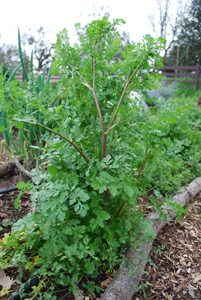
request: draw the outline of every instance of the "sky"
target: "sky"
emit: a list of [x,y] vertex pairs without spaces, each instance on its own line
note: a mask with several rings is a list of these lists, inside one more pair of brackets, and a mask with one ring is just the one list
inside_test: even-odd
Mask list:
[[[36,0],[32,1],[28,0],[13,0],[5,1],[1,0],[0,27],[0,43],[13,44],[17,44],[17,27],[20,28],[21,35],[26,32],[28,32],[28,28],[38,28],[42,26],[47,30],[52,30],[51,38],[53,43],[56,39],[56,34],[64,28],[68,28],[69,35],[74,43],[75,37],[74,24],[78,22],[84,25],[92,20],[93,12],[99,18],[98,14],[109,11],[112,19],[115,18],[123,18],[127,24],[122,26],[122,30],[130,32],[131,39],[137,42],[141,40],[143,35],[147,33],[152,33],[152,29],[149,23],[148,16],[152,11],[153,0],[125,0],[121,1],[115,0],[48,0]],[[103,11],[100,9],[104,7]]]
[[[155,9],[155,14],[158,10],[157,7],[156,0],[83,0],[36,0],[32,1],[28,0],[13,0],[5,1],[1,0],[0,25],[0,44],[17,44],[17,27],[19,27],[21,34],[21,36],[28,31],[29,28],[39,28],[41,25],[47,31],[51,31],[48,37],[53,43],[56,42],[56,34],[64,28],[67,28],[69,33],[70,39],[72,43],[76,42],[76,36],[74,28],[74,24],[78,22],[84,25],[92,21],[94,12],[96,19],[100,17],[98,15],[100,12],[102,17],[104,12],[110,12],[111,19],[118,18],[122,18],[126,21],[126,25],[121,25],[121,30],[129,32],[131,40],[138,42],[142,40],[143,35],[148,33],[154,36],[154,33],[148,17]],[[174,4],[177,0],[172,0]],[[105,9],[101,10],[102,6]]]

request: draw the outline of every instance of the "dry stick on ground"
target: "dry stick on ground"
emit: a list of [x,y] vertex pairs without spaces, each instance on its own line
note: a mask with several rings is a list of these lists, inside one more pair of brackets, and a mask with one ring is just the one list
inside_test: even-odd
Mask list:
[[[151,250],[153,241],[148,241],[144,239],[141,244],[134,249],[128,249],[127,254],[128,262],[120,269],[118,271],[112,282],[106,290],[100,300],[131,300],[134,294],[137,290],[142,275],[148,259],[149,254]],[[188,187],[184,188],[183,193],[176,194],[173,198],[173,202],[179,204],[183,207],[194,197],[201,191],[201,177],[199,177],[190,183]],[[168,207],[164,207],[164,211],[166,211],[167,215],[167,222],[160,219],[158,213],[152,213],[147,216],[147,220],[148,220],[156,235],[169,221],[176,217],[170,211]]]

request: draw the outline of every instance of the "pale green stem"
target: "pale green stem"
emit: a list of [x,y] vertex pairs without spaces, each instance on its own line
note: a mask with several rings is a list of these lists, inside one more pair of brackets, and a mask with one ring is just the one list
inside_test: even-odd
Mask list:
[[127,81],[124,89],[119,102],[117,108],[110,124],[106,132],[105,131],[105,135],[107,135],[109,133],[110,129],[112,126],[117,116],[119,108],[120,108],[122,102],[126,92],[131,81],[134,76],[138,70],[142,63],[144,59],[145,58],[143,58],[138,65],[133,73]]
[[70,139],[63,136],[59,133],[55,131],[54,130],[49,128],[44,125],[37,122],[30,122],[26,121],[26,123],[30,124],[37,125],[59,136],[71,144],[82,156],[87,162],[87,163],[91,162],[89,160],[77,145]]

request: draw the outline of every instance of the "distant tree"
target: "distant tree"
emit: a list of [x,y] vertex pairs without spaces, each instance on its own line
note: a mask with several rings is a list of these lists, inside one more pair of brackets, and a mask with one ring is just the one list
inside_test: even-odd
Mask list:
[[34,62],[36,62],[36,66],[34,63],[35,70],[39,71],[43,70],[44,67],[47,62],[47,64],[51,61],[52,51],[54,47],[54,43],[50,42],[46,37],[46,33],[47,33],[43,27],[40,27],[40,28],[34,31],[30,29],[29,28],[29,33],[25,33],[22,38],[22,43],[27,44],[32,46],[34,48],[32,48],[34,56]]
[[[10,75],[15,68],[17,66],[20,64],[20,60],[18,47],[14,45],[10,45],[2,44],[4,45],[0,46],[0,65],[3,64],[3,71]],[[24,49],[23,54],[24,62],[27,69],[28,71],[30,64],[30,60],[29,56],[25,50]],[[19,71],[20,73],[20,70]]]
[[187,7],[187,11],[181,23],[180,24],[180,30],[177,36],[177,41],[176,45],[180,48],[180,56],[179,58],[180,64],[190,65],[194,65],[198,63],[201,64],[201,0],[191,0]]
[[164,63],[166,63],[166,59],[168,52],[176,41],[179,28],[181,15],[184,8],[183,7],[182,0],[178,0],[173,14],[172,6],[173,7],[171,0],[156,0],[157,4],[157,11],[155,11],[149,16],[150,22],[155,33],[157,37],[162,36],[167,42],[165,46],[164,60]]
[[[182,44],[180,45],[176,42],[175,42],[171,50],[169,51],[165,61],[166,65],[171,66],[179,65],[181,66],[186,65],[190,65],[188,57],[189,57],[189,49],[190,49],[188,45]],[[194,65],[195,65],[195,63],[191,64]]]
[[3,64],[7,68],[9,68],[14,69],[19,63],[19,56],[18,49],[17,47],[13,45],[9,45],[3,44],[0,48],[0,64]]

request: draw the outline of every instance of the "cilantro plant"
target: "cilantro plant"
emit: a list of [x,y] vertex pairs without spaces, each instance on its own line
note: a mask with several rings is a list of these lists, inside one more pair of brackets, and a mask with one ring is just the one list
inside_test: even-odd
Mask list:
[[[90,279],[97,277],[99,270],[112,270],[124,253],[129,243],[139,239],[143,231],[150,234],[149,230],[144,230],[145,225],[142,220],[143,213],[136,209],[137,197],[145,190],[139,180],[144,171],[151,154],[148,143],[143,142],[143,133],[138,133],[139,126],[136,122],[140,119],[146,121],[144,114],[130,99],[129,95],[132,90],[141,91],[157,87],[160,76],[152,70],[162,65],[159,53],[163,47],[164,41],[161,37],[155,40],[149,35],[145,36],[142,43],[126,46],[122,54],[122,60],[115,59],[120,49],[120,39],[116,27],[124,22],[120,19],[114,20],[111,24],[105,16],[102,20],[94,21],[85,28],[81,28],[80,24],[76,25],[79,30],[79,43],[71,47],[66,29],[62,30],[58,35],[55,49],[53,70],[61,76],[61,81],[57,91],[60,104],[55,106],[56,98],[51,97],[44,102],[40,93],[29,97],[29,107],[33,108],[32,113],[28,115],[26,105],[13,117],[20,128],[26,124],[40,128],[50,135],[45,136],[47,144],[40,158],[42,162],[40,168],[32,170],[33,184],[28,183],[27,186],[30,190],[32,203],[32,212],[13,226],[11,235],[0,241],[4,251],[9,250],[7,262],[3,261],[4,265],[18,265],[21,269],[21,276],[25,266],[31,272],[31,276],[43,276],[47,275],[60,284],[67,285],[75,294],[78,282],[83,278],[83,283],[89,290],[95,288]],[[36,117],[40,111],[40,120]]]

